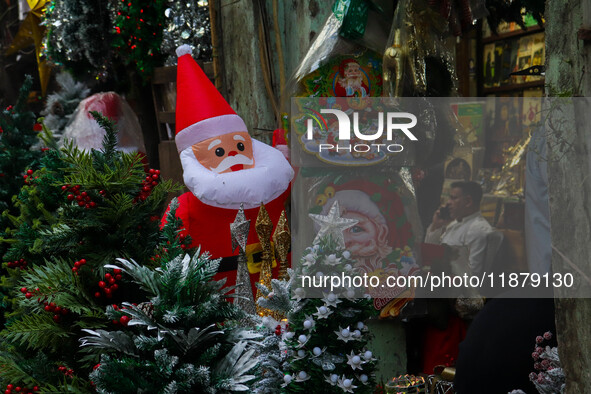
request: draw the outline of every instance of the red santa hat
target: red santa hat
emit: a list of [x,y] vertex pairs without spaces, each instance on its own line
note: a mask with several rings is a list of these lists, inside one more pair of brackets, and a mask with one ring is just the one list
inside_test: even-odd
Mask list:
[[176,125],[176,134],[175,138],[177,149],[179,153],[195,144],[210,138],[232,132],[248,132],[245,123],[234,111],[218,91],[191,55],[191,47],[187,45],[181,45],[176,51],[178,57],[177,78]]

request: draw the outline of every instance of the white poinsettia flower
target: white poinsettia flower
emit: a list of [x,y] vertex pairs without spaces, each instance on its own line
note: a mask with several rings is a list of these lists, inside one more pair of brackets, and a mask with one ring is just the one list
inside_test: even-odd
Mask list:
[[323,296],[322,300],[325,304],[327,306],[336,307],[338,303],[343,302],[339,300],[337,295],[332,292],[328,293],[323,292]]
[[330,374],[332,375],[325,375],[325,381],[333,386],[337,385],[338,381],[338,375],[334,374]]
[[297,288],[293,291],[292,298],[294,299],[298,302],[300,302],[304,297],[305,299],[306,295],[305,289],[301,288]]
[[305,315],[305,319],[303,323],[303,328],[307,330],[312,331],[315,327],[315,321],[313,317],[309,315]]
[[347,364],[350,365],[353,370],[357,369],[362,370],[362,364],[366,362],[358,355],[354,354],[352,350],[350,355],[349,353],[347,356],[348,359]]
[[287,374],[285,375],[284,376],[284,383],[281,384],[281,387],[284,388],[288,385],[293,381],[293,379],[292,375],[288,374]]
[[369,381],[369,379],[368,375],[364,374],[362,374],[357,376],[358,379],[362,384],[367,385]]
[[353,393],[355,388],[358,388],[353,383],[354,380],[346,377],[344,375],[337,381],[337,386],[340,388],[345,392]]
[[349,327],[345,328],[341,328],[339,325],[339,330],[334,332],[337,336],[338,339],[343,341],[346,342],[350,341],[355,340],[355,339],[349,329]]
[[317,317],[317,319],[324,319],[326,318],[333,313],[331,309],[328,307],[324,305],[323,306],[317,307],[316,306],[317,312],[313,314],[313,315]]
[[339,264],[340,264],[341,259],[335,256],[337,255],[334,254],[329,254],[324,260],[324,264],[330,266],[335,266]]
[[298,345],[295,347],[298,349],[304,347],[309,340],[311,336],[310,335],[306,335],[302,334],[298,336],[297,341],[298,339]]
[[365,361],[366,362],[376,361],[377,359],[373,357],[373,353],[369,350],[365,350],[365,351],[360,354],[360,355]]
[[295,376],[295,382],[302,382],[310,379],[310,375],[305,371],[299,371]]
[[356,293],[354,289],[352,288],[347,288],[346,290],[341,293],[341,296],[351,301],[355,300],[356,298]]
[[303,256],[301,262],[304,267],[308,267],[312,266],[316,264],[317,257],[315,254],[311,253],[310,253],[305,256]]
[[298,349],[293,356],[293,360],[300,360],[306,358],[308,354],[304,349]]
[[326,347],[321,348],[319,347],[314,347],[312,350],[313,358],[315,358],[319,357],[326,351]]

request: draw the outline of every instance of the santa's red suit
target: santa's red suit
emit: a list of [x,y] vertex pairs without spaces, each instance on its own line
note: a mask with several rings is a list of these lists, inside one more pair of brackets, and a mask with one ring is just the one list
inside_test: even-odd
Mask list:
[[[227,209],[208,206],[195,197],[192,192],[186,192],[178,198],[179,204],[176,214],[185,224],[186,233],[192,237],[192,247],[202,246],[202,251],[207,251],[215,258],[222,258],[216,279],[227,278],[226,286],[233,286],[236,281],[237,257],[237,250],[232,250],[229,224],[235,220],[237,211],[233,209]],[[255,283],[259,281],[259,277],[261,258],[261,250],[258,244],[258,237],[255,230],[255,223],[259,210],[258,208],[245,209],[245,216],[251,223],[249,232],[247,249],[251,283],[253,294],[256,294]],[[287,189],[282,195],[265,205],[267,212],[275,226],[284,207],[284,202],[290,197]],[[275,264],[272,277],[277,278],[279,265]]]
[[[185,233],[191,236],[193,246],[201,246],[201,251],[210,253],[212,258],[223,258],[216,279],[227,278],[226,286],[235,285],[238,249],[232,250],[230,225],[235,219],[239,208],[243,203],[246,218],[251,220],[246,250],[253,291],[256,295],[255,282],[259,280],[260,260],[260,246],[254,225],[262,202],[275,226],[289,196],[289,187],[293,174],[292,168],[280,151],[259,141],[251,139],[244,123],[220,94],[190,55],[182,47],[176,52],[179,56],[177,71],[176,143],[183,168],[183,178],[189,191],[178,198],[179,204],[175,215],[183,221]],[[233,164],[227,166],[222,164],[227,160]],[[274,277],[278,276],[276,265]]]

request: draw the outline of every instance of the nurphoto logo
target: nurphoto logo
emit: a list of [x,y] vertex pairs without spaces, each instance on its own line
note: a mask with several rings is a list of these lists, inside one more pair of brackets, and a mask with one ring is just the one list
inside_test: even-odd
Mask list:
[[[394,132],[400,130],[410,141],[417,141],[416,136],[409,130],[417,125],[417,119],[414,114],[406,112],[377,112],[377,118],[368,118],[369,113],[362,113],[360,122],[360,115],[358,111],[345,112],[338,109],[320,109],[320,113],[310,108],[306,108],[312,113],[311,118],[307,119],[306,140],[313,140],[317,134],[318,129],[327,131],[333,138],[318,144],[318,152],[333,152],[366,153],[371,151],[395,153],[402,152],[405,148],[399,143],[392,142],[395,140]],[[323,114],[330,114],[336,116],[336,121],[333,117],[328,123]]]

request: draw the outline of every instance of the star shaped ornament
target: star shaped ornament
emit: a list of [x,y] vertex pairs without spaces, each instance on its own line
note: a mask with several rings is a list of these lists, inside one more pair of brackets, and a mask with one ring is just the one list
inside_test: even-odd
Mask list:
[[250,220],[247,220],[245,216],[243,203],[241,205],[234,222],[230,224],[231,235],[232,239],[232,250],[234,250],[238,247],[240,248],[240,252],[244,253],[245,251],[250,225]]
[[337,245],[345,249],[345,244],[343,231],[357,224],[358,220],[344,218],[340,217],[340,210],[338,200],[335,200],[327,215],[309,214],[313,221],[319,225],[320,225],[320,229],[317,234],[313,242],[313,245],[319,244],[322,238],[330,235]]

